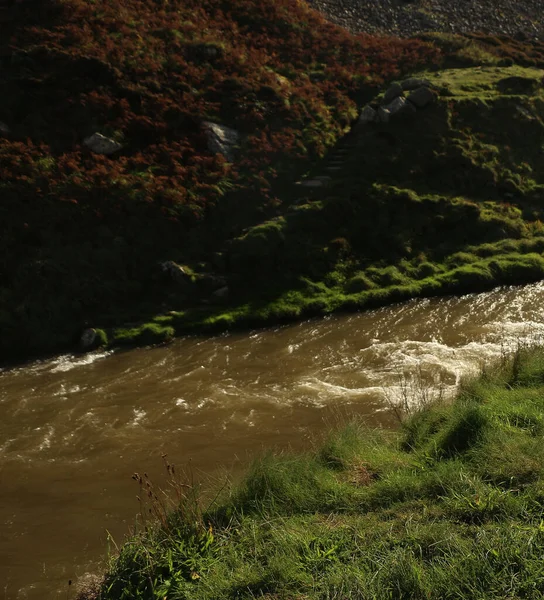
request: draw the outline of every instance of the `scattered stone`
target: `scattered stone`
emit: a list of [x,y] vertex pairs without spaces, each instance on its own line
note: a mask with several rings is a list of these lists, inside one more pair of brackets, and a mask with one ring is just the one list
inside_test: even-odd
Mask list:
[[313,178],[316,180],[317,180],[321,181],[325,183],[328,183],[332,181],[332,179],[330,176],[326,175],[320,175]]
[[97,341],[97,331],[92,328],[88,328],[83,331],[80,340],[80,346],[82,350],[87,351],[94,349],[95,345]]
[[229,294],[229,290],[228,286],[224,286],[224,287],[218,289],[212,293],[212,298],[217,299],[224,300],[228,298]]
[[316,179],[310,179],[308,180],[302,181],[300,184],[301,187],[315,188],[323,187],[324,185],[323,181]]
[[92,151],[99,154],[109,155],[121,149],[122,145],[115,141],[111,139],[106,137],[99,133],[95,133],[84,140],[84,144]]
[[406,103],[406,101],[404,97],[400,97],[395,98],[391,103],[383,108],[389,112],[389,117],[390,117],[402,109]]
[[331,166],[329,167],[327,167],[326,170],[330,172],[337,172],[341,170],[342,168],[343,167]]
[[203,122],[202,126],[206,132],[208,144],[208,147],[211,152],[223,154],[228,161],[231,162],[235,159],[235,150],[240,141],[240,136],[239,132],[229,127],[210,122]]
[[523,40],[544,40],[544,22],[542,18],[542,0],[520,0],[516,2],[509,0],[494,0],[490,2],[476,0],[463,4],[449,0],[432,0],[428,2],[421,0],[309,0],[310,5],[324,13],[327,18],[354,33],[363,32],[368,34],[387,35],[404,38],[412,37],[425,32],[451,32],[462,34],[484,31],[491,35],[521,36]]
[[401,86],[404,91],[412,91],[417,89],[421,87],[429,87],[432,85],[430,81],[426,79],[414,78],[410,78],[401,82]]
[[388,123],[389,121],[390,115],[389,111],[385,108],[380,106],[377,112],[377,121],[381,123]]
[[179,284],[186,285],[192,283],[192,278],[190,274],[181,266],[173,261],[166,261],[159,263],[163,273],[164,273],[173,281]]
[[384,95],[383,100],[383,104],[386,105],[390,104],[393,100],[403,94],[403,90],[402,86],[398,83],[393,83],[387,90]]
[[435,94],[427,87],[421,87],[411,93],[408,97],[408,101],[414,105],[419,108],[423,108],[431,103],[435,101]]
[[358,123],[364,125],[368,123],[376,121],[377,115],[376,110],[369,105],[366,105],[362,110],[359,118]]

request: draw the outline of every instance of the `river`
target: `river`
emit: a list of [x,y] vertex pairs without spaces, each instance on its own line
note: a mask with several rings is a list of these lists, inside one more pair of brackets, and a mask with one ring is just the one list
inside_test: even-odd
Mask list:
[[0,372],[0,598],[43,600],[74,598],[74,588],[67,584],[103,567],[107,546],[107,531],[120,544],[133,523],[138,509],[133,472],[146,472],[160,484],[163,479],[161,454],[180,467],[189,465],[196,478],[211,474],[215,482],[207,485],[220,485],[229,470],[237,469],[265,448],[305,448],[329,428],[355,414],[374,426],[394,427],[397,422],[388,404],[409,388],[417,394],[422,388],[405,383],[416,373],[427,385],[451,394],[462,376],[477,372],[483,363],[494,362],[521,342],[539,341],[544,333],[544,282],[522,287],[499,288],[484,294],[413,301],[363,313],[338,316],[252,332],[180,339],[166,347],[59,357]]

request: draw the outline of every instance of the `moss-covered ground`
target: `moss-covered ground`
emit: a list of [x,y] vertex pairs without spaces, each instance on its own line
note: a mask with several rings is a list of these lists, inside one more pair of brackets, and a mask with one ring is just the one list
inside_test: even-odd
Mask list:
[[520,350],[513,360],[463,386],[454,402],[429,405],[406,420],[398,432],[369,430],[355,423],[331,435],[313,451],[302,455],[270,454],[256,461],[241,483],[222,493],[206,508],[198,507],[193,488],[181,486],[169,464],[179,504],[173,513],[164,512],[160,498],[145,478],[141,482],[141,497],[150,496],[142,512],[151,507],[162,524],[143,528],[115,557],[96,599],[137,599],[333,599],[538,599],[544,596],[544,446],[544,350]]

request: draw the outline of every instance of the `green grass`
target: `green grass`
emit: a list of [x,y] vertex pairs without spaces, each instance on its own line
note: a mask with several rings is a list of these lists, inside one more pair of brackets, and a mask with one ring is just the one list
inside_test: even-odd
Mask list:
[[113,560],[97,597],[102,599],[137,598],[214,599],[255,598],[280,599],[483,599],[542,598],[544,594],[544,527],[542,517],[544,509],[544,353],[543,349],[519,350],[514,358],[462,387],[455,401],[427,406],[405,421],[398,432],[371,430],[356,422],[330,434],[317,448],[304,454],[268,454],[254,462],[245,477],[203,510],[190,489],[177,486],[179,506],[173,513],[157,510],[158,502],[150,498],[160,522],[136,535]]

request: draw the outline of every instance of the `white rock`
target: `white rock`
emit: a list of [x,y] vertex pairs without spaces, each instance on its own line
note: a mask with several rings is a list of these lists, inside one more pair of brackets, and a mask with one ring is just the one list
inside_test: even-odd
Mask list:
[[84,140],[84,144],[92,151],[96,153],[108,155],[113,153],[121,149],[122,145],[115,141],[111,139],[106,137],[99,133],[95,133],[88,137]]
[[203,127],[206,132],[208,144],[208,147],[211,152],[223,154],[228,161],[232,162],[234,159],[235,149],[240,141],[240,136],[239,132],[231,128],[211,122],[203,122]]
[[8,125],[3,122],[0,121],[0,133],[8,134],[11,131]]

